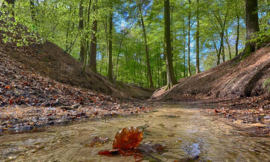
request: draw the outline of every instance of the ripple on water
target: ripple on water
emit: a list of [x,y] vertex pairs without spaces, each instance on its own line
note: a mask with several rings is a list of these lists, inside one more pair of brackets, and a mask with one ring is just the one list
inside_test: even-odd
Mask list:
[[185,159],[198,159],[198,161],[240,161],[270,161],[270,145],[269,138],[261,137],[251,137],[239,135],[237,130],[230,126],[213,119],[213,117],[203,114],[197,109],[186,109],[178,105],[168,106],[164,108],[160,109],[156,112],[137,116],[93,121],[78,123],[71,125],[55,127],[49,127],[44,132],[20,134],[16,135],[6,135],[0,136],[0,161],[10,160],[33,161],[102,161],[134,161],[134,157],[120,157],[122,156],[113,157],[99,156],[97,151],[104,150],[108,150],[112,148],[110,141],[98,148],[85,147],[85,144],[90,143],[93,138],[97,136],[107,137],[114,140],[115,133],[125,127],[136,126],[144,130],[144,136],[143,143],[163,144],[167,146],[167,152],[161,154],[155,153],[143,153],[144,157],[149,160],[152,158],[164,161],[171,161]]

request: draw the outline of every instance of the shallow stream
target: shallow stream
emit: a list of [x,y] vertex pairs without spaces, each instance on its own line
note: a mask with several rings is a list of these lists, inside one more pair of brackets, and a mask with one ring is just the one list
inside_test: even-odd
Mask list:
[[[12,134],[5,134],[0,137],[0,162],[5,161],[55,161],[68,162],[75,161],[86,162],[106,161],[125,162],[134,161],[133,156],[113,156],[111,157],[98,155],[98,151],[112,149],[112,142],[116,133],[123,128],[132,126],[139,127],[144,130],[144,137],[142,144],[148,143],[156,144],[160,144],[167,147],[166,151],[161,153],[149,152],[148,156],[143,156],[145,162],[150,161],[166,161],[170,162],[177,161],[211,161],[216,162],[220,161],[257,162],[264,162],[270,161],[270,137],[255,137],[243,136],[243,133],[233,127],[218,121],[212,116],[200,111],[199,106],[193,106],[173,105],[166,105],[162,108],[160,108],[153,112],[136,116],[123,117],[81,122],[65,126],[49,126],[43,131],[34,133]],[[87,146],[95,136],[102,137],[108,137],[111,141],[99,147],[92,148]]]

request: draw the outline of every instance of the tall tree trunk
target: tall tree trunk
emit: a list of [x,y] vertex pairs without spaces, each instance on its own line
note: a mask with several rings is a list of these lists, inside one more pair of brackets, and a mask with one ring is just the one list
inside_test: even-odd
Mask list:
[[[66,50],[68,54],[69,52],[69,55],[72,51],[72,47],[76,41],[78,36],[78,32],[77,35],[74,41],[73,42],[71,41],[69,46]],[[71,31],[75,30],[75,22],[72,23]]]
[[[92,27],[92,40],[90,46],[90,52],[89,65],[91,69],[93,72],[97,72],[96,63],[97,46],[97,39],[96,35],[97,31],[97,22],[96,18],[93,22]],[[93,8],[93,12],[94,12],[96,16],[97,14],[97,0],[96,0]]]
[[69,34],[70,22],[68,22],[66,32],[66,45],[65,49],[67,50],[69,46],[69,40],[68,42]]
[[[223,62],[227,61],[225,59],[225,51],[224,42],[223,40],[222,49],[222,56]],[[223,38],[224,40],[224,35]]]
[[222,51],[220,51],[222,56],[222,61],[225,62],[225,58],[224,45],[224,29],[222,29],[222,32],[220,36],[221,36],[221,38],[220,47]]
[[218,48],[217,47],[216,43],[214,39],[214,37],[212,38],[213,40],[214,48],[215,48],[217,55],[217,65],[221,64],[220,63],[220,53]]
[[166,36],[166,31],[164,28],[164,42],[163,46],[164,50],[164,55],[163,59],[165,62],[166,67],[165,65],[165,71],[163,71],[163,84],[164,86],[167,85],[168,79],[168,66],[167,62],[168,64],[167,59],[167,54],[166,43],[166,39],[165,34]]
[[84,73],[87,63],[87,58],[91,59],[90,58],[90,47],[89,49],[90,45],[90,39],[89,41],[90,32],[90,24],[89,26],[90,22],[90,15],[91,11],[90,13],[92,1],[90,0],[88,5],[87,14],[87,22],[85,24],[87,28],[87,33],[85,35],[86,44],[85,42],[86,46],[85,53],[84,65],[83,66],[83,71]]
[[85,39],[83,32],[84,27],[83,16],[83,9],[84,11],[83,4],[83,0],[80,1],[79,14],[79,19],[80,17],[79,24],[79,29],[81,34],[80,49],[80,62],[83,63],[84,63],[85,55],[85,42],[84,37]]
[[[251,40],[255,35],[254,33],[255,33],[259,31],[258,15],[257,8],[258,8],[258,4],[257,0],[246,0],[246,37],[247,41]],[[247,42],[246,45],[245,53],[248,54],[255,51],[256,46],[256,42]]]
[[199,32],[200,23],[199,20],[199,0],[197,0],[197,24],[196,39],[196,74],[200,73],[200,65],[199,58],[200,60],[199,56],[200,58],[199,53],[200,48],[199,45],[199,37],[200,39]]
[[[240,17],[238,11],[236,11],[237,13],[236,12],[237,22],[237,34],[236,38],[235,51],[235,56],[239,55],[238,54],[238,47],[239,41],[240,27]],[[236,4],[236,8],[237,8],[238,0],[237,0]]]
[[229,57],[231,61],[232,58],[231,49],[230,45],[229,40],[228,30],[226,30],[226,43],[228,47],[229,53]]
[[[186,32],[185,27],[186,26],[184,25],[183,29],[183,38],[184,36],[183,41],[184,45],[183,49],[183,53],[184,65],[184,77],[186,77],[186,54],[185,56],[186,50]],[[185,24],[185,18],[184,20],[184,23]]]
[[[90,56],[90,54],[89,55],[88,53],[90,53],[90,43],[89,37],[91,33],[90,34],[91,27],[90,22],[91,10],[92,0],[90,0],[88,6],[87,21],[87,35],[86,33],[87,44],[87,55]],[[87,57],[89,58],[91,57]]]
[[115,71],[115,83],[117,81],[118,75],[118,66],[120,54],[122,46],[122,39],[120,42],[120,45],[117,57]]
[[147,39],[145,27],[144,22],[142,10],[142,6],[140,6],[140,10],[141,22],[143,30],[143,33],[145,45],[146,58],[147,64],[147,69],[150,83],[150,87],[153,87],[153,84],[151,70],[149,56],[148,50]]
[[177,82],[174,75],[173,64],[171,48],[171,38],[170,19],[170,1],[168,0],[164,0],[164,10],[165,28],[165,41],[166,47],[167,65],[167,74],[168,78],[167,83],[168,88],[170,88],[175,84],[177,84]]
[[[65,46],[66,50],[64,51],[67,51],[69,46],[69,40],[68,42],[70,28],[70,22],[72,21],[68,21],[67,23],[66,34],[66,48]],[[69,5],[70,9],[70,15],[72,12],[72,7],[70,6]]]
[[108,64],[108,75],[109,81],[113,82],[113,71],[112,56],[112,38],[113,22],[113,11],[110,12],[109,23],[109,49]]
[[191,76],[191,69],[190,60],[191,62],[190,57],[190,50],[191,36],[191,13],[190,8],[191,4],[191,0],[189,0],[189,4],[188,19],[188,76]]
[[222,28],[222,32],[220,34],[220,45],[218,53],[218,60],[217,65],[221,64],[220,63],[220,56],[222,56],[223,63],[224,61],[225,63],[225,58],[223,52],[224,37],[224,33]]
[[[171,33],[170,31],[171,37],[171,46],[172,60],[174,60],[174,75],[177,81],[177,73],[178,75],[177,70],[178,70],[177,65],[177,56],[176,52],[173,51],[177,48],[175,48],[175,42],[174,31],[171,27]],[[173,18],[174,10],[174,6],[171,6],[170,9],[170,16],[171,14],[170,19],[170,26],[171,26],[173,22],[174,24],[174,18],[173,20],[174,16]]]
[[[160,67],[161,67],[160,63],[161,57],[160,59],[160,54],[157,54],[157,66],[158,64],[157,69],[157,74],[158,78],[157,76],[158,82],[158,87],[162,86],[160,84],[160,75],[161,77],[160,72]],[[158,51],[159,53],[159,50]]]
[[[220,9],[218,9],[218,14],[217,14],[213,12],[212,12],[218,23],[220,27],[220,31],[221,30],[219,34],[220,34],[220,44],[219,49],[217,55],[218,59],[217,61],[217,65],[221,64],[220,63],[220,56],[222,56],[223,63],[224,61],[225,63],[225,58],[224,41],[224,36],[225,28],[227,20],[228,13],[229,13],[230,4],[228,1],[227,6],[226,13],[223,21],[220,14]],[[214,44],[216,49],[216,44]],[[214,39],[213,40],[214,42]]]

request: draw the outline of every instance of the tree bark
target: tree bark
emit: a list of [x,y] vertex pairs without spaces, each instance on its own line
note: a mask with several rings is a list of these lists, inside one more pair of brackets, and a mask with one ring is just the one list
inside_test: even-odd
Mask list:
[[90,0],[88,5],[87,14],[87,22],[85,23],[87,32],[86,33],[84,37],[85,37],[85,42],[86,40],[85,45],[86,43],[85,52],[85,56],[83,68],[83,72],[84,72],[87,64],[87,58],[90,59],[90,42],[89,38],[90,32],[90,17],[91,11],[90,13],[92,1]]
[[224,36],[223,34],[223,38],[222,51],[222,56],[223,62],[227,61],[225,59],[225,53],[224,40]]
[[[238,54],[238,47],[239,41],[240,27],[240,17],[238,12],[236,10],[237,14],[236,12],[237,22],[237,34],[236,38],[235,51],[235,56],[239,55]],[[237,0],[236,4],[236,8],[237,8],[238,2]]]
[[[223,63],[224,62],[225,62],[224,41],[224,36],[225,28],[226,24],[229,11],[230,4],[228,1],[227,6],[226,13],[223,21],[220,14],[220,11],[219,7],[217,11],[218,13],[217,15],[216,13],[212,11],[212,12],[218,23],[220,28],[219,27],[220,31],[220,44],[217,56],[218,57],[217,64],[218,66],[220,63],[220,56],[222,56]],[[215,47],[216,49],[216,45],[215,43]],[[213,40],[214,42],[214,39]]]
[[115,80],[114,78],[115,83],[116,83],[118,76],[118,64],[121,50],[122,46],[122,39],[120,42],[120,45],[117,57],[115,71]]
[[109,81],[113,82],[113,72],[112,57],[112,38],[113,22],[113,11],[111,11],[109,19],[109,50],[108,65],[108,77]]
[[220,63],[220,56],[219,49],[217,47],[216,43],[214,39],[214,37],[212,37],[215,50],[216,50],[217,56],[217,65],[221,64]]
[[[69,40],[68,42],[70,28],[70,21],[68,21],[67,24],[66,37],[66,48],[65,46],[66,50],[65,50],[66,52],[69,46]],[[72,7],[70,6],[69,5],[70,9],[70,15],[72,12]]]
[[191,0],[189,0],[189,4],[188,19],[188,76],[191,76],[191,69],[190,60],[191,62],[190,55],[190,50],[191,36],[191,13],[190,8],[191,4]]
[[[257,0],[246,0],[246,40],[249,41],[255,37],[256,36],[255,33],[259,31],[258,14],[257,10],[258,6],[258,4]],[[245,53],[248,54],[255,51],[256,46],[256,42],[247,42],[246,44],[246,48]]]
[[229,53],[229,58],[231,61],[232,58],[231,49],[230,45],[229,40],[228,30],[226,30],[226,43],[228,47]]
[[222,53],[224,41],[224,32],[222,28],[222,32],[220,33],[220,37],[221,41],[220,39],[220,45],[218,55],[218,66],[220,63],[220,56],[222,56],[223,62],[225,62],[225,58],[223,53]]
[[151,70],[149,56],[148,50],[147,39],[145,27],[144,22],[142,10],[142,6],[140,5],[139,7],[140,11],[141,21],[143,30],[143,34],[145,45],[146,58],[147,64],[147,69],[150,83],[150,87],[153,87],[153,84]]
[[[93,22],[92,27],[92,40],[90,46],[90,52],[89,65],[91,69],[93,72],[97,72],[96,63],[97,46],[97,39],[96,35],[97,29],[97,22],[96,18]],[[93,8],[93,12],[94,12],[96,16],[97,12],[97,0],[96,0]]]
[[[183,28],[183,45],[184,43],[183,52],[184,66],[184,77],[186,77],[186,54],[185,56],[186,50],[186,33],[185,26]],[[182,20],[184,20],[183,23],[185,24],[185,19]]]
[[196,39],[196,74],[200,73],[200,67],[199,56],[200,58],[199,53],[199,38],[200,40],[199,31],[200,24],[199,19],[199,0],[197,0],[197,24]]
[[166,46],[167,66],[167,74],[168,78],[167,83],[167,87],[170,88],[175,84],[177,84],[177,82],[174,75],[173,64],[171,49],[171,38],[170,19],[170,1],[168,0],[164,0],[164,10],[165,28],[165,42]]
[[84,27],[83,16],[83,8],[84,10],[83,4],[83,0],[80,1],[79,14],[79,19],[80,17],[79,24],[79,29],[81,34],[80,49],[80,59],[79,59],[81,63],[84,63],[85,55],[85,42],[84,38],[86,38],[82,35],[84,35],[83,32]]

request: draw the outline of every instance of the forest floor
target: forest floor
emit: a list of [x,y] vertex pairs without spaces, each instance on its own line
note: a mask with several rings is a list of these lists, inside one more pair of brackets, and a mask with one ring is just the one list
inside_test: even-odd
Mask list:
[[[215,120],[223,122],[245,132],[241,135],[259,137],[270,137],[270,100],[262,96],[256,96],[254,97],[248,97],[236,99],[232,100],[233,99],[225,100],[215,99],[207,100],[203,100],[184,102],[183,101],[180,103],[186,103],[192,105],[197,105],[194,107],[202,107],[200,111],[204,112],[215,118]],[[174,103],[176,102],[169,101],[165,103]]]
[[143,103],[133,99],[123,98],[118,99],[109,95],[90,90],[85,88],[81,88],[61,83],[47,77],[42,76],[32,71],[27,70],[27,66],[13,59],[11,59],[9,55],[0,52],[0,135],[3,133],[19,133],[27,131],[38,131],[46,125],[60,125],[67,124],[73,121],[88,119],[103,118],[107,118],[120,116],[133,115],[149,112],[153,110],[153,106],[145,102]]
[[83,67],[82,63],[77,60],[67,53],[65,53],[63,49],[53,43],[47,41],[42,44],[36,44],[32,42],[30,46],[17,47],[15,43],[10,43],[4,44],[1,38],[0,43],[0,52],[9,56],[9,59],[14,60],[22,64],[26,70],[31,72],[36,73],[62,83],[83,88],[89,89],[96,92],[110,95],[120,99],[146,99],[150,98],[155,89],[156,88],[143,88],[135,85],[118,82],[115,84],[109,82],[107,78],[97,73],[95,73],[87,66],[84,71],[82,71]]

